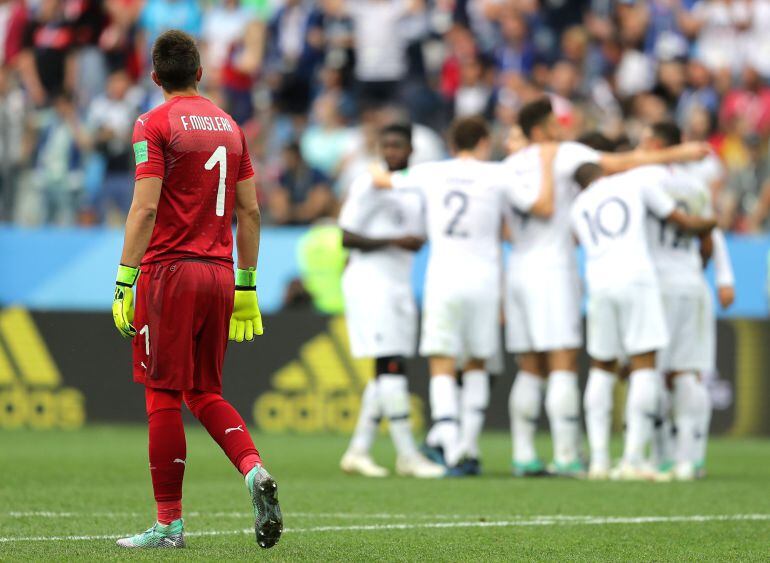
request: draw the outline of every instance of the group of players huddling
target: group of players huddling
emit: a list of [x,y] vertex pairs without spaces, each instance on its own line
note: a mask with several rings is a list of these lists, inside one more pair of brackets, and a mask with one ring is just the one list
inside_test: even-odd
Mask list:
[[[339,219],[344,245],[352,250],[343,280],[349,335],[353,356],[375,358],[376,376],[365,388],[356,429],[340,465],[344,471],[379,478],[389,473],[369,456],[381,419],[386,418],[397,454],[397,474],[424,478],[479,475],[479,440],[490,395],[490,373],[501,372],[500,319],[503,310],[506,351],[516,354],[518,369],[509,397],[513,450],[513,473],[518,476],[557,475],[620,480],[690,480],[702,475],[711,408],[702,374],[715,368],[715,320],[703,270],[713,253],[719,285],[732,286],[732,273],[724,239],[711,216],[710,193],[700,171],[709,148],[701,143],[681,143],[679,129],[669,122],[648,126],[636,150],[614,153],[611,142],[597,133],[585,136],[584,142],[560,142],[560,127],[547,97],[524,105],[508,140],[509,157],[502,162],[489,162],[490,136],[487,124],[479,117],[457,119],[449,134],[453,158],[410,167],[411,127],[397,123],[381,130],[380,147],[387,170],[375,166],[352,185]],[[426,239],[431,244],[425,282],[419,353],[429,361],[431,429],[420,451],[411,433],[405,359],[415,354],[418,318],[411,285],[412,257]],[[587,466],[582,453],[581,397],[578,382],[578,353],[583,344],[581,311],[582,289],[576,256],[576,242],[585,250],[587,296],[587,348],[591,363],[583,404],[590,455]],[[623,458],[611,468],[609,447],[614,391],[619,372],[630,373],[625,410],[626,431]],[[553,462],[546,467],[535,451],[535,431],[544,403],[553,440]],[[503,231],[510,233],[513,245],[503,273]],[[723,306],[732,300],[726,291]]]

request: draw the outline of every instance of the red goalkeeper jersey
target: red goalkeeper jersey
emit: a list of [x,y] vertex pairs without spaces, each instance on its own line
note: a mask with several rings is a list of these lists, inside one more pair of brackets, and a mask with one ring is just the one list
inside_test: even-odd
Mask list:
[[236,183],[254,175],[243,133],[231,117],[203,96],[176,97],[138,118],[134,127],[133,141],[136,163],[136,180],[151,177],[161,178],[163,182],[155,225],[148,249],[142,261],[142,265],[182,258],[200,258],[212,261],[232,264],[233,239],[232,228]]

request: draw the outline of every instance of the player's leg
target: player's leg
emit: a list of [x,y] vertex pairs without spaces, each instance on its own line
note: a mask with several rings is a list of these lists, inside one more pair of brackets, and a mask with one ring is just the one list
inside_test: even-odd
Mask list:
[[154,495],[157,507],[157,521],[155,525],[143,533],[118,540],[118,546],[132,548],[180,548],[185,546],[183,531],[182,510],[182,487],[186,461],[186,444],[181,411],[182,392],[173,390],[153,389],[148,387],[144,390],[149,429],[149,463]]
[[584,396],[584,405],[587,434],[590,452],[590,462],[588,474],[589,479],[605,479],[609,477],[610,463],[610,457],[609,444],[611,432],[613,400],[614,387],[617,381],[617,364],[615,360],[603,361],[592,359],[587,383]]
[[696,440],[695,451],[695,478],[701,478],[705,477],[705,468],[706,454],[711,422],[712,407],[711,396],[706,381],[701,374],[697,394],[699,417],[699,434]]
[[[372,379],[367,383],[362,394],[357,422],[347,449],[340,462],[340,467],[344,472],[358,474],[369,477],[386,477],[389,472],[374,461],[369,453],[376,437],[382,415],[382,409],[377,378],[378,370],[375,369]],[[357,358],[370,358],[378,356],[378,328],[382,321],[376,316],[381,313],[383,307],[376,307],[368,297],[369,293],[362,295],[363,281],[356,270],[345,272],[342,285],[345,302],[346,323],[352,355]],[[377,293],[384,291],[378,287]]]
[[545,467],[537,454],[535,446],[535,436],[540,415],[545,385],[545,378],[546,368],[544,355],[533,352],[525,352],[517,355],[518,372],[515,377],[509,398],[509,411],[511,426],[514,474],[518,476],[536,476],[545,474]]
[[418,450],[413,437],[410,419],[410,400],[405,362],[403,356],[390,356],[376,359],[377,378],[376,382],[380,404],[383,415],[388,421],[389,431],[397,454],[396,471],[399,475],[423,478],[433,478],[442,477],[445,473],[445,468],[429,460]]
[[254,507],[256,540],[260,547],[269,548],[278,543],[282,530],[282,516],[276,495],[277,485],[274,479],[263,466],[261,458],[249,433],[245,422],[236,409],[221,396],[222,384],[222,372],[228,339],[228,326],[233,306],[234,282],[232,271],[219,265],[199,262],[182,262],[178,269],[180,274],[199,281],[193,306],[197,312],[196,343],[192,389],[183,394],[188,407],[222,449],[232,463],[244,477]]
[[545,401],[545,405],[551,428],[554,452],[554,464],[557,474],[574,475],[582,474],[585,470],[580,458],[581,425],[580,414],[580,394],[577,371],[578,349],[561,349],[548,352],[549,373]]
[[483,427],[490,396],[490,377],[486,367],[486,361],[481,359],[471,359],[465,363],[460,394],[461,413],[460,420],[461,448],[466,458],[467,471],[471,474],[479,474],[481,470],[479,440]]
[[435,434],[440,446],[443,450],[445,462],[448,467],[453,467],[457,465],[461,457],[459,419],[460,415],[459,400],[459,391],[455,374],[456,359],[452,357],[442,356],[432,356],[429,360],[429,367],[431,376],[429,393],[430,397],[431,413]]
[[182,483],[186,460],[186,445],[181,414],[182,388],[192,383],[194,315],[192,307],[173,308],[173,298],[188,281],[175,276],[169,265],[146,267],[138,280],[134,323],[138,332],[132,343],[134,370],[134,381],[144,384],[149,430],[149,452],[152,483],[158,508],[158,520],[154,526],[142,534],[119,540],[118,545],[132,548],[155,547],[184,547],[181,513]]
[[347,473],[355,473],[369,477],[385,477],[389,473],[387,469],[376,464],[370,455],[370,450],[376,436],[382,415],[381,399],[377,378],[369,381],[364,389],[361,399],[361,404],[358,417],[350,443],[340,463],[341,469]]
[[612,418],[613,392],[617,380],[616,369],[616,360],[621,352],[619,320],[615,297],[609,292],[597,292],[589,296],[587,312],[587,349],[592,361],[584,397],[584,406],[587,434],[590,452],[589,478],[598,479],[605,479],[609,477],[610,465],[610,457],[609,444]]

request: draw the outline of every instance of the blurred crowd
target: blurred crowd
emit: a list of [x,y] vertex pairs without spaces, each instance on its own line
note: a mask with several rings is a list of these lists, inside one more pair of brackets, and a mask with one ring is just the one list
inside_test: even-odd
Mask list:
[[596,129],[632,148],[642,125],[665,118],[676,119],[688,139],[710,141],[715,153],[702,164],[709,169],[716,210],[723,228],[747,233],[770,228],[770,0],[0,0],[0,220],[20,224],[117,224],[125,217],[133,189],[131,135],[136,116],[163,101],[149,79],[152,40],[168,28],[179,28],[198,38],[204,65],[203,93],[224,107],[244,129],[260,179],[260,196],[266,220],[273,224],[307,224],[334,217],[349,184],[375,155],[376,130],[388,121],[409,119],[415,123],[416,160],[440,159],[446,151],[442,133],[455,115],[483,114],[493,121],[498,155],[504,154],[504,139],[522,104],[546,92],[551,95],[567,140]]

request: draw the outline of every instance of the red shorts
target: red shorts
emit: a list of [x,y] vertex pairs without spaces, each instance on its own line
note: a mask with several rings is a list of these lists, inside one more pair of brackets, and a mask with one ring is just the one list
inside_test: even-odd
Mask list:
[[137,285],[134,325],[138,333],[133,340],[133,380],[152,388],[176,390],[197,390],[222,393],[222,371],[228,339],[229,322],[233,307],[234,291],[234,277],[232,268],[211,262],[188,260],[176,261],[143,266]]

